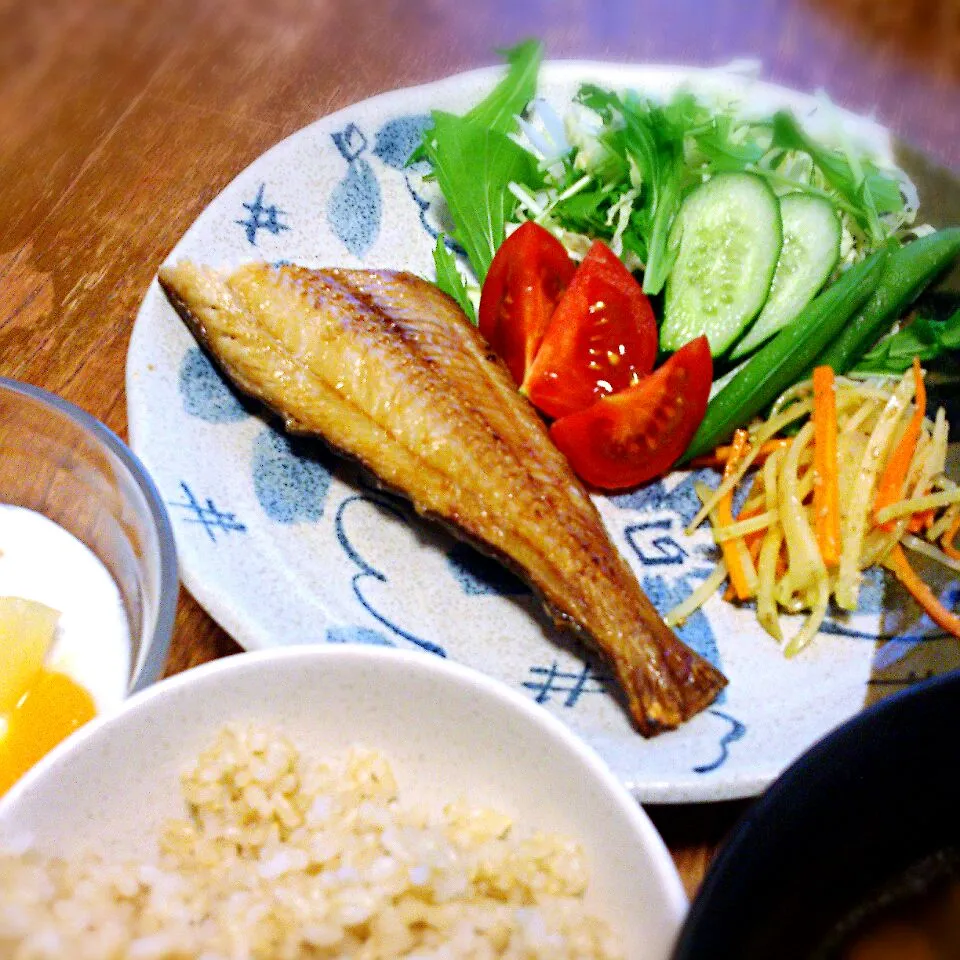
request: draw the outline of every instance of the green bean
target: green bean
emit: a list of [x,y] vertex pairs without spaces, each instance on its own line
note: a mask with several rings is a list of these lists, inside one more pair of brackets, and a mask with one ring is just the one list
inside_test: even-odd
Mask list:
[[684,460],[709,452],[766,407],[786,388],[799,380],[808,370],[824,349],[874,293],[883,274],[888,256],[887,249],[881,249],[845,272],[839,280],[817,296],[794,320],[754,354],[740,373],[710,401],[705,417],[684,456]]
[[817,365],[829,365],[838,373],[844,373],[851,369],[874,345],[926,286],[960,254],[960,226],[919,238],[892,253],[880,282],[873,294],[853,321],[847,324],[818,360]]

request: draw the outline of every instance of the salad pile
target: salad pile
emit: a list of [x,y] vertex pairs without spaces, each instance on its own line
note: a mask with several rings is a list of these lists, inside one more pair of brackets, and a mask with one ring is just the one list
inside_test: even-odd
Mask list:
[[[434,253],[438,285],[455,299],[505,361],[521,390],[551,422],[551,436],[584,480],[600,489],[628,488],[665,472],[677,462],[710,452],[820,365],[841,375],[857,369],[900,374],[918,355],[925,363],[960,346],[960,312],[942,321],[925,320],[899,331],[896,324],[922,290],[960,254],[960,228],[939,231],[915,225],[918,203],[914,187],[900,170],[887,169],[843,140],[827,145],[813,138],[789,112],[748,118],[737,104],[705,103],[683,90],[664,103],[584,84],[563,118],[535,97],[542,47],[532,40],[507,51],[508,70],[489,96],[463,116],[437,111],[414,158],[428,160],[454,226],[451,236],[439,238]],[[472,279],[460,273],[456,253],[465,255]]]

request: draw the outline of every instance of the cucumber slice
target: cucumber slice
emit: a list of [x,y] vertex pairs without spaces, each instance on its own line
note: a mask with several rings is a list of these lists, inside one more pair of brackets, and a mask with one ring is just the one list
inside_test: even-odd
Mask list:
[[794,319],[816,294],[836,267],[840,256],[841,229],[839,217],[833,205],[826,199],[801,193],[782,196],[780,203],[783,232],[783,244],[766,303],[756,320],[732,351],[731,358],[736,359],[752,351]]
[[782,228],[779,204],[772,190],[759,176],[748,173],[720,173],[688,195],[680,208],[670,241],[678,255],[667,282],[660,344],[663,351],[673,351],[703,333],[707,335],[713,356],[722,354],[758,313],[766,300],[782,245]]

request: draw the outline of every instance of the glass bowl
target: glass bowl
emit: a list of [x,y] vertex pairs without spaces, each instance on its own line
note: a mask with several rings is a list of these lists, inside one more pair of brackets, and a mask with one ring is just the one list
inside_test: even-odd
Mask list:
[[160,677],[168,654],[178,594],[178,576],[175,546],[169,518],[155,485],[136,456],[115,434],[82,409],[42,389],[0,377],[0,503],[27,508],[47,517],[85,544],[106,567],[119,589],[129,629],[130,648],[127,696],[148,686]]

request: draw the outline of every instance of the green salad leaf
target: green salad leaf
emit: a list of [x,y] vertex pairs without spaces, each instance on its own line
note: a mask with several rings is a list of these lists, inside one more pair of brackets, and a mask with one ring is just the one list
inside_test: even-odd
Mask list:
[[937,359],[949,353],[960,350],[960,308],[946,319],[942,320],[921,316],[900,331],[880,341],[854,368],[857,373],[876,373],[903,374],[911,365],[915,356],[925,363]]
[[512,215],[517,201],[510,189],[511,182],[535,183],[537,179],[536,163],[531,155],[505,134],[451,114],[434,111],[433,126],[424,144],[426,154],[433,167],[434,175],[444,195],[454,226],[454,238],[464,249],[478,281],[481,285],[496,251],[505,238],[505,225]]
[[873,244],[879,245],[887,235],[880,222],[880,214],[901,213],[905,205],[898,181],[879,170],[869,158],[858,158],[853,154],[831,149],[820,144],[804,131],[793,115],[785,111],[779,111],[773,116],[772,131],[772,146],[779,149],[806,153],[814,162],[827,182],[846,202],[848,210],[867,234]]
[[524,111],[527,105],[536,96],[537,82],[543,49],[541,42],[530,39],[512,48],[497,51],[507,62],[510,68],[501,82],[480,102],[465,115],[464,120],[492,130],[509,133],[516,129],[516,117]]
[[512,218],[517,201],[509,186],[515,182],[537,187],[542,180],[534,157],[507,135],[516,128],[516,116],[523,111],[534,93],[543,49],[538,42],[528,41],[504,52],[511,68],[489,95],[463,117],[437,110],[432,113],[432,126],[427,130],[416,154],[429,160],[435,178],[445,198],[454,226],[453,237],[465,251],[478,282],[482,284],[494,255],[505,236],[505,224]]
[[[684,158],[684,139],[686,131],[704,120],[704,113],[689,94],[661,108],[629,91],[622,96],[587,83],[581,87],[576,100],[601,117],[603,127],[596,139],[602,150],[595,161],[578,163],[575,154],[565,179],[569,185],[585,168],[596,182],[597,188],[561,199],[551,209],[551,217],[566,229],[611,241],[616,237],[623,250],[630,252],[645,265],[643,287],[648,294],[661,291],[674,259],[668,248],[669,231],[683,190],[692,180]],[[583,197],[589,197],[589,205],[585,206]]]
[[433,257],[436,271],[436,283],[439,289],[452,297],[472,323],[476,324],[476,314],[472,303],[469,298],[463,279],[456,265],[456,256],[447,248],[442,235],[437,240],[433,253]]

